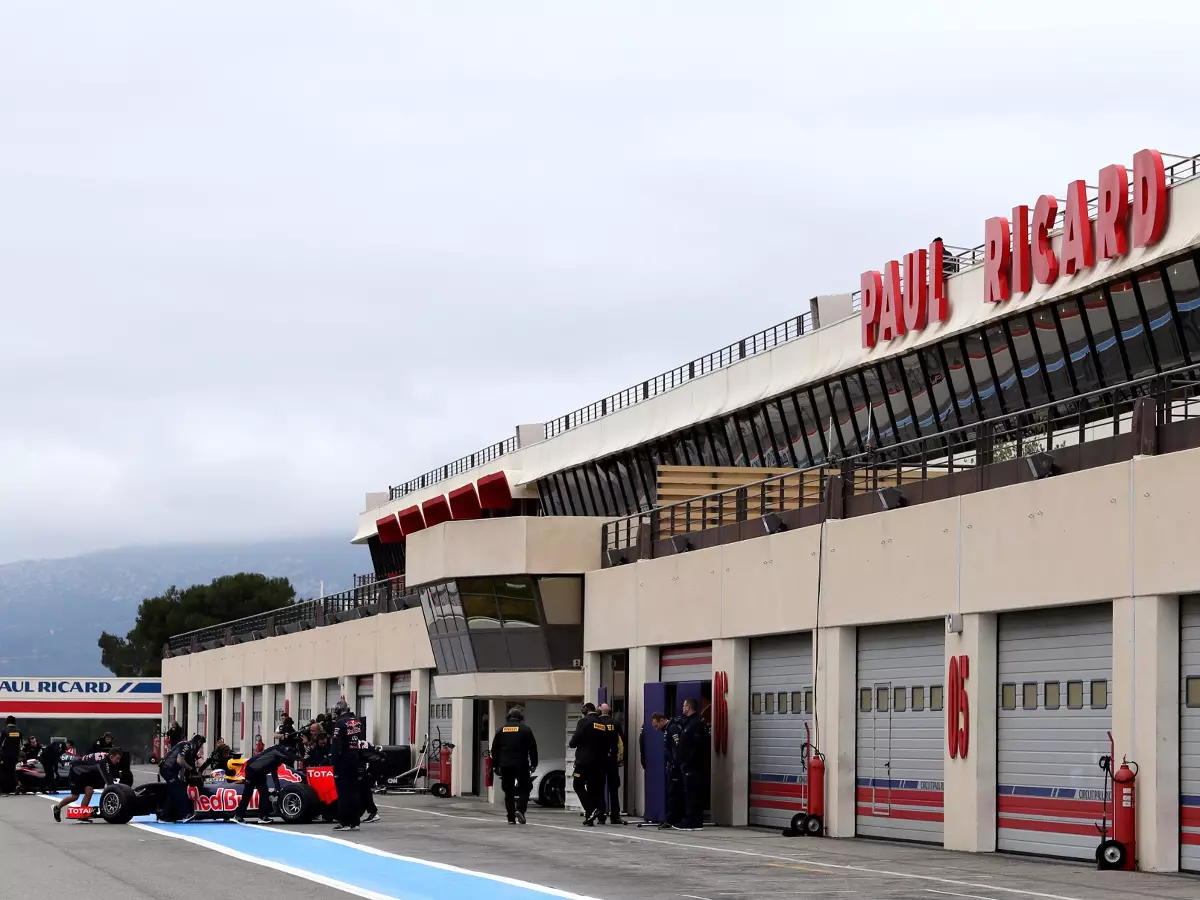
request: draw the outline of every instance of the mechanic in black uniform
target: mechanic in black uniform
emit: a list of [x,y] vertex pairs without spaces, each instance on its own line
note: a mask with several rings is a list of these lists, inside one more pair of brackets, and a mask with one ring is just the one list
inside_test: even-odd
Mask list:
[[601,723],[594,704],[586,703],[582,708],[582,716],[568,746],[576,750],[574,779],[576,791],[584,807],[584,825],[591,827],[603,808],[603,792],[608,743],[608,730],[605,724]]
[[51,741],[41,752],[39,758],[45,774],[45,781],[42,788],[47,793],[55,791],[58,779],[58,770],[65,753],[65,743],[61,741]]
[[187,779],[189,775],[196,772],[198,755],[205,742],[204,736],[196,733],[190,741],[180,741],[173,744],[159,767],[160,773],[166,783],[166,795],[163,809],[159,814],[159,820],[166,822],[189,821],[195,816],[187,790]]
[[280,787],[278,772],[280,765],[286,764],[303,768],[304,762],[304,749],[298,735],[292,734],[284,737],[281,742],[254,755],[247,762],[244,768],[244,786],[240,802],[233,819],[241,824],[256,791],[258,795],[259,822],[266,824],[270,823],[271,804],[267,788],[268,778],[273,781],[274,793],[278,794]]
[[0,795],[6,795],[14,793],[17,787],[15,772],[22,744],[20,731],[16,723],[15,717],[10,715],[6,718],[3,730],[0,734]]
[[215,773],[219,771],[228,773],[228,764],[232,757],[232,750],[227,744],[222,737],[217,737],[213,751],[209,754],[204,763],[199,769],[199,773],[203,774],[207,769]]
[[96,740],[91,749],[92,753],[101,752],[106,752],[114,746],[114,738],[112,732],[106,732],[101,737]]
[[599,811],[598,821],[604,825],[606,817],[612,825],[625,825],[620,813],[620,768],[623,757],[624,739],[623,731],[612,715],[610,704],[602,703],[599,708],[598,721],[606,727],[606,753],[600,782],[596,797]]
[[28,762],[32,762],[39,759],[42,749],[40,744],[36,735],[31,735],[22,747],[20,753],[20,759]]
[[700,830],[703,824],[704,796],[708,758],[709,735],[707,727],[698,713],[698,702],[694,699],[687,699],[683,705],[684,723],[675,749],[682,786],[684,810],[683,819],[677,827],[681,830],[690,831]]
[[331,754],[328,735],[321,729],[317,734],[315,740],[310,740],[307,751],[306,764],[310,767],[321,767],[331,765]]
[[366,813],[363,824],[373,823],[380,820],[378,809],[373,798],[373,788],[386,760],[381,748],[367,745],[360,753],[359,790],[359,808]]
[[498,767],[505,800],[505,808],[509,824],[525,825],[528,802],[533,783],[532,774],[538,766],[538,753],[535,735],[532,730],[524,721],[524,709],[520,706],[515,706],[509,710],[505,724],[494,735],[490,751],[494,766]]
[[184,734],[184,730],[176,720],[169,728],[167,734],[167,739],[171,747],[183,741]]
[[664,760],[666,784],[666,819],[659,828],[671,828],[679,825],[684,816],[683,781],[679,766],[679,751],[678,747],[684,724],[684,716],[676,716],[666,724],[664,736]]
[[[54,805],[52,812],[56,822],[61,822],[61,808],[68,806],[83,796],[83,806],[90,806],[94,790],[103,789],[118,780],[118,770],[122,757],[121,751],[115,747],[105,751],[90,753],[79,759],[72,764],[69,777],[69,787],[71,794]],[[91,819],[85,818],[79,821],[87,822]]]
[[362,722],[353,713],[344,699],[340,699],[335,706],[334,713],[336,717],[331,742],[331,758],[338,797],[338,823],[333,830],[358,830],[361,813],[359,806],[359,752],[364,743],[364,731]]

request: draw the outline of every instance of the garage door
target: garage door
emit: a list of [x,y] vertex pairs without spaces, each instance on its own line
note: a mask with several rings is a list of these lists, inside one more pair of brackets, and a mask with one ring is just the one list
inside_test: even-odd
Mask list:
[[391,678],[391,693],[392,711],[390,743],[394,745],[415,743],[412,733],[413,721],[411,703],[411,689],[412,685],[411,672],[406,671],[393,674]]
[[[263,705],[263,689],[255,686],[252,690],[252,700],[251,733],[248,737],[255,746],[262,733]],[[262,738],[265,745],[269,741],[269,735]]]
[[314,718],[312,706],[312,686],[311,681],[300,684],[298,701],[299,709],[299,715],[295,718],[299,726],[307,723]]
[[1182,675],[1181,718],[1181,869],[1200,873],[1200,597],[1181,598],[1181,663]]
[[794,815],[807,809],[807,745],[811,740],[813,697],[813,653],[811,632],[755,639],[750,642],[750,776],[749,824],[785,828]]
[[1096,828],[1104,813],[1104,777],[1098,759],[1111,751],[1107,735],[1111,728],[1110,690],[1113,637],[1111,604],[1001,614],[998,633],[998,850],[1092,860],[1099,840]]
[[234,737],[232,743],[236,749],[241,750],[245,745],[246,737],[244,699],[240,687],[232,690],[233,730]]
[[325,683],[324,712],[327,714],[332,714],[334,708],[341,697],[341,687],[339,678],[326,679]]
[[858,835],[942,843],[943,839],[944,739],[943,691],[945,663],[945,629],[942,620],[862,628],[858,630],[857,667],[858,700],[856,745],[857,759],[857,831]]
[[374,741],[374,733],[372,729],[373,712],[374,676],[359,676],[357,679],[354,711],[363,724],[364,732],[368,741]]
[[661,649],[660,660],[661,680],[668,683],[691,682],[704,682],[712,680],[712,650],[711,643],[669,647]]
[[431,678],[431,697],[429,706],[430,774],[436,780],[440,775],[440,766],[439,751],[441,743],[452,743],[453,709],[451,701],[439,698],[435,688],[433,687],[434,679]]

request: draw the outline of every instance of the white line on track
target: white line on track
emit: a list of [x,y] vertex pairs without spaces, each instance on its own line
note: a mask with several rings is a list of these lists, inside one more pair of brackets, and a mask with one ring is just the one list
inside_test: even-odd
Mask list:
[[925,889],[925,892],[938,895],[946,896],[950,896],[962,898],[968,898],[968,900],[994,900],[994,898],[983,897],[979,895],[970,894],[966,894],[929,889]]
[[[687,843],[640,836],[623,832],[617,833],[606,829],[602,831],[541,823],[531,821],[528,826],[564,831],[579,834],[601,835],[610,838],[617,837],[633,841],[676,847],[688,850],[700,850],[766,859],[788,861],[831,870],[856,872],[873,875],[918,880],[950,886],[981,889],[1017,896],[1039,898],[1043,900],[1083,900],[1079,898],[1036,891],[907,872],[899,872],[862,866],[830,863],[803,857],[795,857],[715,846]],[[459,816],[412,807],[406,809],[413,812],[424,813],[450,818],[478,818]],[[486,820],[499,825],[498,820]]]

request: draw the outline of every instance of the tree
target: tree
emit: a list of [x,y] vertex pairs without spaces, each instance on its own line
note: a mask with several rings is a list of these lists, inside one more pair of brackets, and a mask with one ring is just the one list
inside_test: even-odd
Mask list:
[[161,595],[144,599],[139,606],[135,625],[124,638],[103,631],[98,641],[102,654],[102,664],[118,677],[161,676],[162,648],[171,636],[278,609],[295,602],[295,591],[286,577],[270,578],[260,574],[240,573],[214,579],[209,585],[195,585],[182,590],[172,586]]

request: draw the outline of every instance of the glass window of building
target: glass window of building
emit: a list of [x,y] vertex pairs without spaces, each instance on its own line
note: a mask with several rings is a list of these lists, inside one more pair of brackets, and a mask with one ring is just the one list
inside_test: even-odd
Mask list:
[[1074,374],[1070,367],[1059,336],[1059,327],[1052,307],[1046,307],[1032,312],[1029,317],[1033,327],[1032,332],[1037,343],[1050,391],[1051,399],[1060,401],[1072,399],[1077,393],[1073,385]]
[[1166,273],[1181,324],[1184,341],[1190,353],[1192,360],[1200,360],[1200,281],[1194,261],[1190,257],[1172,263],[1166,267]]
[[1157,353],[1160,371],[1181,366],[1184,362],[1184,356],[1171,307],[1167,295],[1166,284],[1161,271],[1154,270],[1141,273],[1138,277],[1137,284],[1145,313],[1149,323],[1154,347]]
[[1155,373],[1154,359],[1140,308],[1131,281],[1125,280],[1112,285],[1108,289],[1113,311],[1119,324],[1119,340],[1123,344],[1131,378],[1135,379]]

